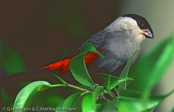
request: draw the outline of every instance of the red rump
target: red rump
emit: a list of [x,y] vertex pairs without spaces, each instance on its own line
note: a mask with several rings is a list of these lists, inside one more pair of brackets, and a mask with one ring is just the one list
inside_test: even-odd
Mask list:
[[[60,75],[70,70],[70,68],[69,64],[71,61],[73,57],[71,58],[70,58],[63,60],[60,61],[43,67],[40,69],[44,69],[44,68],[48,70],[52,70],[57,69],[60,73]],[[86,53],[85,58],[85,62],[86,66],[88,66],[92,65],[95,61],[95,59],[96,61],[99,55],[98,54],[94,52],[89,52],[91,53]],[[98,50],[99,53],[101,50]]]

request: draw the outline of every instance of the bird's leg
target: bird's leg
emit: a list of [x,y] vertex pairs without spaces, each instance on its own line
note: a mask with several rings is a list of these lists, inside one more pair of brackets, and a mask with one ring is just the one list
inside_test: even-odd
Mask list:
[[[93,90],[97,89],[95,88],[101,86],[98,84],[96,84],[90,88]],[[102,85],[102,87],[103,87],[103,86]]]
[[[96,84],[90,88],[94,90],[97,88],[95,87],[99,87],[99,86],[103,88],[104,91],[105,92],[109,92],[105,89],[104,88],[105,87],[98,85],[100,84]],[[104,99],[102,100],[107,102],[107,99],[106,99],[104,94],[102,93],[97,99],[97,101],[101,99]],[[111,93],[108,94],[112,97],[113,97],[113,93],[110,91]]]
[[[99,86],[103,88],[105,87],[98,85],[100,84],[96,84],[90,88],[93,90],[95,90],[97,86],[98,88]],[[105,97],[103,93],[96,99],[98,100],[103,99],[104,101]],[[105,89],[104,91],[106,91]]]

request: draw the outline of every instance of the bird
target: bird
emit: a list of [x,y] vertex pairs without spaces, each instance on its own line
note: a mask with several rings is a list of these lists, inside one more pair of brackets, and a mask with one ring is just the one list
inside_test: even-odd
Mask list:
[[[70,69],[69,64],[73,58],[73,57],[77,55],[85,44],[89,43],[93,45],[104,57],[104,59],[99,56],[98,54],[94,52],[90,52],[85,55],[85,63],[91,73],[102,72],[107,73],[113,75],[117,75],[121,71],[135,51],[140,50],[140,46],[143,40],[147,38],[153,39],[154,35],[151,27],[147,20],[143,17],[139,15],[135,14],[126,14],[117,18],[110,24],[106,27],[97,33],[92,36],[81,44],[76,47],[65,56],[65,59],[59,61],[45,66],[41,67],[38,71],[58,71],[59,76],[60,76],[67,81],[71,82],[70,79],[73,79],[72,74],[69,73]],[[131,64],[133,64],[136,60],[140,52],[141,51],[137,51],[133,59]],[[37,72],[37,70],[34,70],[34,72]],[[21,78],[16,78],[19,79],[23,79]]]

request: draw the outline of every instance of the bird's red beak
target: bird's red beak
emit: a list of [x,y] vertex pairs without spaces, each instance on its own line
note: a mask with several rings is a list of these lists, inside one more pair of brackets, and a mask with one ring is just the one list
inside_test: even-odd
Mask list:
[[151,38],[151,40],[154,36],[153,35],[153,31],[150,29],[144,29],[141,31],[141,35],[142,34],[146,36],[146,38]]

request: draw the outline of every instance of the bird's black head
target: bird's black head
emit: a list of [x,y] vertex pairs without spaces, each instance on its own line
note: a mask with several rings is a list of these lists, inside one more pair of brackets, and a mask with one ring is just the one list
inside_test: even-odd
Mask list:
[[142,31],[142,34],[146,36],[146,38],[153,38],[154,36],[153,32],[150,25],[149,24],[146,19],[138,15],[134,14],[125,14],[127,15],[123,15],[123,17],[130,17],[134,19],[137,23],[137,24]]

